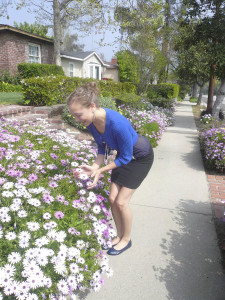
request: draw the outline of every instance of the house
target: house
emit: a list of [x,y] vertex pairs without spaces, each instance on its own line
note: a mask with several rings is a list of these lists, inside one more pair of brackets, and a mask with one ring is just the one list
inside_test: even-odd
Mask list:
[[6,25],[0,25],[0,72],[8,71],[12,74],[17,72],[17,64],[24,62],[33,62],[38,63],[53,64],[54,60],[54,53],[53,40],[48,38],[42,37],[19,29]]
[[[13,27],[8,25],[0,25],[0,73],[8,71],[12,74],[17,72],[17,65],[24,62],[35,63],[54,64],[54,41],[51,39],[36,35]],[[93,51],[81,52],[75,52],[77,53],[61,51],[61,62],[65,75],[74,77],[102,79],[103,78],[110,78],[118,82],[118,64],[106,63]]]

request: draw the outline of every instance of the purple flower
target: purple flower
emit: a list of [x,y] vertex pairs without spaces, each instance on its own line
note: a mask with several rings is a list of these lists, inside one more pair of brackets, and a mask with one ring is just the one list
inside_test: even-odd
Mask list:
[[54,215],[57,219],[62,219],[64,216],[64,214],[60,211],[56,211]]
[[38,177],[37,175],[33,173],[34,174],[30,174],[28,178],[29,178],[30,181],[35,181],[39,178]]
[[56,154],[52,153],[49,155],[54,159],[58,159],[58,156]]

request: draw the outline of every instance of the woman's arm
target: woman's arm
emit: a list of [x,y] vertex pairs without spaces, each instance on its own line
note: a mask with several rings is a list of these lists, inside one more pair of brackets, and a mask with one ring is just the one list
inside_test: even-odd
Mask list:
[[88,189],[91,189],[95,187],[96,186],[100,176],[102,173],[112,170],[118,167],[117,166],[114,162],[113,162],[109,164],[101,168],[100,168],[93,172],[94,173],[90,176],[93,177],[94,177],[94,179],[92,183],[88,186]]

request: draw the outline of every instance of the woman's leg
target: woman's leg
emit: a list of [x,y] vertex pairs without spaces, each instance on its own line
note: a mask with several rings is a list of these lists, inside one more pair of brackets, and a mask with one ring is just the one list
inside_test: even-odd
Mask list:
[[114,209],[115,212],[116,210],[117,217],[120,221],[120,239],[119,243],[115,246],[114,245],[114,249],[119,250],[123,249],[129,243],[132,225],[132,221],[133,217],[132,216],[132,212],[129,206],[129,203],[132,196],[135,191],[135,189],[130,189],[125,187],[121,187],[118,193],[113,205]]
[[123,236],[122,223],[121,217],[116,205],[115,206],[115,201],[118,195],[121,188],[121,186],[117,184],[112,182],[111,185],[109,199],[111,207],[111,210],[116,227],[117,231],[117,237],[115,237],[112,241],[112,245],[114,245],[118,243],[122,237]]

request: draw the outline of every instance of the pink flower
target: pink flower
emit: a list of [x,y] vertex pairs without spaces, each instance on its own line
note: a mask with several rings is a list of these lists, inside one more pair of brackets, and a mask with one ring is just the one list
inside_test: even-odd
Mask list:
[[60,211],[56,211],[54,215],[57,219],[62,219],[64,216],[64,214]]

